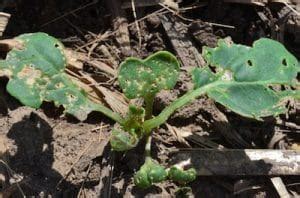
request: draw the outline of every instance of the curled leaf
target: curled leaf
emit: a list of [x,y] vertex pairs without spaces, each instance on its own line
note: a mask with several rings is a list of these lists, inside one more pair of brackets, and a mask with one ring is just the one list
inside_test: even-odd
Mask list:
[[133,132],[135,131],[128,132],[118,128],[114,128],[113,130],[112,128],[112,135],[111,133],[110,143],[113,150],[118,151],[126,151],[131,149],[137,146],[139,139],[135,133]]
[[142,107],[138,107],[130,104],[127,114],[124,119],[120,127],[115,127],[112,131],[111,139],[110,142],[113,150],[118,151],[124,151],[129,150],[137,146],[139,140],[143,137],[144,133],[142,125],[144,120],[145,115],[145,111]]
[[118,79],[120,86],[127,98],[131,99],[136,98],[142,97],[144,98],[150,95],[154,95],[161,90],[166,89],[172,89],[175,85],[177,81],[179,73],[179,63],[175,56],[170,53],[166,51],[160,51],[150,56],[144,60],[142,60],[135,58],[128,58],[120,65],[120,69]]
[[126,131],[134,131],[139,138],[141,138],[143,135],[143,129],[142,125],[144,121],[145,113],[145,112],[144,108],[135,106],[134,105],[130,105],[128,109],[128,112],[125,118],[124,117],[124,122],[122,125],[123,129]]
[[186,184],[191,182],[195,180],[197,175],[196,170],[193,168],[187,169],[189,170],[184,170],[180,168],[173,166],[173,168],[172,166],[168,172],[168,175],[169,179],[170,179],[181,184]]
[[167,176],[167,173],[164,167],[155,162],[154,160],[150,158],[146,158],[146,160],[144,164],[140,169],[135,175],[134,177],[134,181],[135,185],[143,189],[151,187],[152,184],[154,183],[158,183],[163,181],[166,180]]

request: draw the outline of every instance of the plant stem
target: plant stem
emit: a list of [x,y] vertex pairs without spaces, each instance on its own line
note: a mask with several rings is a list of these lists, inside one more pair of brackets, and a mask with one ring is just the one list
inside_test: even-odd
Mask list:
[[143,125],[144,130],[147,132],[147,131],[151,131],[152,129],[157,127],[166,122],[170,115],[171,116],[172,115],[174,111],[192,101],[201,95],[206,93],[212,88],[221,84],[225,84],[226,82],[217,81],[215,82],[196,89],[192,91],[188,92],[173,102],[167,107],[157,116],[149,120],[146,120]]
[[152,118],[153,108],[154,99],[155,95],[148,95],[148,96],[144,98],[145,104],[145,120],[148,120]]
[[113,120],[117,122],[118,122],[121,126],[124,121],[123,119],[118,113],[114,112],[110,109],[102,105],[98,104],[97,103],[94,107],[94,110],[102,113]]
[[[148,96],[144,98],[145,104],[145,120],[148,120],[152,118],[153,110],[153,106],[155,95],[148,95]],[[151,133],[152,130],[147,131],[146,129],[145,132],[146,141],[145,148],[145,155],[146,159],[150,157],[151,159],[151,144],[152,140]]]
[[151,135],[147,135],[146,137],[145,152],[145,156],[146,158],[150,157],[151,159],[151,148],[152,136]]

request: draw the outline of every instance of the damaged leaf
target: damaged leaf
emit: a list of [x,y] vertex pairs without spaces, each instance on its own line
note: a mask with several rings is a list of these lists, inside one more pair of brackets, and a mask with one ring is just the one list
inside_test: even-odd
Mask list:
[[142,125],[145,115],[145,111],[143,108],[134,106],[135,105],[130,105],[126,116],[124,119],[122,126],[118,127],[116,127],[113,129],[110,142],[113,150],[118,151],[124,151],[129,150],[135,147],[143,136],[144,135]]
[[102,105],[91,102],[88,98],[85,92],[75,85],[67,76],[64,72],[64,70],[67,64],[64,52],[64,46],[56,39],[44,33],[34,33],[30,34],[24,34],[15,38],[16,41],[22,45],[22,47],[16,47],[9,51],[5,60],[0,61],[0,69],[9,77],[9,81],[7,85],[7,91],[16,98],[23,104],[35,108],[39,108],[43,101],[53,101],[57,106],[61,105],[65,108],[65,112],[73,115],[80,120],[85,120],[91,111],[99,111],[117,121],[122,122],[121,117]]
[[118,77],[119,84],[127,98],[131,99],[136,98],[142,97],[144,98],[150,95],[154,95],[161,90],[166,89],[172,89],[175,85],[177,81],[179,73],[179,63],[174,55],[168,52],[164,51],[160,51],[150,56],[144,60],[137,59],[132,57],[127,59],[120,65],[120,69]]
[[293,85],[297,83],[297,73],[300,71],[297,59],[285,49],[283,45],[276,41],[264,38],[255,42],[252,48],[247,46],[235,44],[228,44],[220,40],[217,48],[210,48],[204,47],[203,54],[205,59],[210,66],[215,68],[216,74],[208,66],[203,69],[196,69],[193,73],[193,78],[196,89],[204,85],[218,81],[224,83],[218,83],[207,91],[207,95],[223,105],[241,115],[257,119],[268,116],[275,115],[275,116],[286,111],[282,101],[288,96],[296,95],[296,93],[283,94],[285,91],[276,91],[272,89],[272,85]]

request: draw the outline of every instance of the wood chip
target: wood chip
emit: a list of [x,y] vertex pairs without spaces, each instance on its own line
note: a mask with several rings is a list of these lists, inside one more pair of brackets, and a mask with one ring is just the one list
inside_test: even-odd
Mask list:
[[249,4],[253,4],[263,6],[267,3],[268,3],[268,0],[224,0],[224,2],[236,3]]
[[281,198],[291,198],[291,197],[286,188],[281,178],[279,177],[274,177],[270,179],[272,180],[271,181],[277,192],[280,197]]
[[[91,76],[87,75],[85,75],[81,72],[84,79],[88,81],[92,86],[89,87],[93,88],[95,93],[100,93],[105,97],[101,97],[101,100],[103,100],[103,102],[109,105],[111,109],[120,114],[125,115],[127,111],[128,103],[123,95],[119,92],[117,90],[111,91],[108,89],[104,87],[99,85]],[[93,92],[88,92],[91,93]]]
[[18,41],[15,39],[3,39],[5,40],[0,40],[0,51],[5,52],[7,52],[13,49],[13,48],[20,49],[20,50],[23,49],[24,46],[23,45],[20,41]]
[[113,77],[116,77],[117,75],[117,70],[111,67],[105,63],[98,60],[90,60],[86,62],[88,63],[101,71],[102,71],[107,74],[108,74]]
[[126,14],[123,9],[122,11],[121,5],[121,1],[119,0],[105,0],[107,1],[106,3],[110,10],[112,15],[112,19],[114,27],[114,30],[117,31],[116,35],[116,39],[119,44],[121,48],[122,52],[130,51],[130,40],[128,26],[128,22],[126,16]]
[[[8,158],[7,157],[7,141],[8,141],[6,137],[2,135],[0,137],[0,160],[6,162],[7,162]],[[6,173],[6,168],[0,161],[0,186],[5,186],[6,180],[5,171]],[[0,198],[1,196],[1,191],[0,193]]]
[[173,163],[171,164],[181,164],[184,162],[190,166],[194,167],[197,171],[198,175],[205,176],[213,175],[224,176],[260,176],[264,175],[268,176],[291,175],[300,175],[300,151],[286,150],[250,149],[243,150],[239,149],[233,150],[225,150],[203,149],[194,149],[192,150],[181,150],[173,153],[172,157]]
[[118,60],[117,62],[114,56],[113,56],[105,45],[101,45],[96,49],[100,50],[103,55],[108,59],[109,59],[110,62],[114,68],[117,68],[118,66]]
[[7,144],[6,146],[7,142],[7,138],[5,138],[5,137],[1,135],[0,138],[0,158],[3,158],[7,150]]
[[0,36],[2,36],[4,31],[5,31],[6,27],[11,16],[10,14],[2,12],[0,12]]
[[[154,6],[159,4],[160,3],[161,3],[169,7],[177,10],[179,8],[177,4],[182,2],[182,0],[176,0],[178,1],[170,0],[139,0],[135,2],[135,6],[137,7],[141,7]],[[124,9],[131,8],[131,2],[127,0],[122,3],[122,8]]]
[[64,53],[66,57],[68,65],[67,67],[73,67],[77,69],[82,70],[83,68],[83,62],[86,58],[86,55],[84,53],[76,52],[70,49],[66,48],[64,49]]
[[98,88],[104,96],[104,99],[114,112],[121,113],[119,114],[124,115],[127,113],[128,107],[128,103],[124,97],[120,92],[115,91],[111,91],[108,89],[104,87],[99,86]]
[[77,70],[83,70],[83,64],[86,63],[87,63],[103,72],[111,77],[116,77],[117,73],[116,69],[113,68],[107,64],[103,62],[96,59],[89,58],[85,53],[76,52],[70,49],[65,49],[64,51],[65,55],[67,58],[67,63],[68,61],[67,67],[72,70],[73,69],[75,68]]
[[187,147],[191,147],[189,143],[185,140],[183,136],[182,136],[185,132],[181,130],[176,127],[172,126],[168,124],[166,124],[167,128],[168,128],[169,132],[175,136],[178,142],[179,142],[185,146]]
[[186,28],[181,22],[177,21],[173,15],[164,15],[159,17],[167,34],[174,48],[182,63],[184,67],[196,66],[200,66],[204,65],[204,61],[201,55],[198,51],[194,46],[190,39],[187,35],[187,30]]

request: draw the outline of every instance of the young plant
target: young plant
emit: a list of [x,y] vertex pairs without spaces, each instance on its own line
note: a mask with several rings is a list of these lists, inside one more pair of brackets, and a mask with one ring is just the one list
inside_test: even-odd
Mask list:
[[[122,65],[119,78],[120,84],[128,98],[144,97],[146,104],[145,108],[129,105],[127,114],[124,118],[103,105],[94,103],[88,99],[87,94],[68,78],[64,72],[67,62],[63,45],[56,39],[44,33],[34,33],[32,34],[23,34],[13,39],[19,44],[14,46],[12,50],[8,52],[6,59],[0,61],[0,73],[9,77],[9,81],[7,85],[7,91],[24,105],[35,108],[39,108],[43,101],[53,102],[57,106],[63,106],[66,113],[70,114],[76,117],[80,120],[85,120],[91,111],[97,111],[102,113],[118,123],[120,125],[112,130],[111,144],[113,149],[117,151],[121,151],[128,150],[136,146],[140,139],[145,136],[150,139],[150,131],[144,130],[143,126],[144,120],[152,118],[152,111],[153,101],[156,93],[163,89],[169,89],[174,87],[178,74],[179,64],[174,56],[167,52],[160,52],[144,61],[132,58],[128,59],[127,64]],[[137,183],[145,181],[150,182],[146,185],[141,184],[142,187],[148,187],[154,182],[158,182],[165,179],[167,173],[164,168],[159,165],[149,157],[147,157],[145,165],[141,169],[140,174],[137,174],[136,179]],[[139,70],[136,76],[129,76],[134,74],[133,69]],[[150,141],[148,141],[148,155],[150,157]],[[149,180],[144,178],[144,172],[148,173]],[[131,65],[135,64],[135,68]]]
[[[140,60],[135,58],[129,58],[122,63],[120,67],[119,78],[119,83],[125,94],[129,99],[142,97],[145,102],[146,113],[145,120],[140,123],[139,128],[142,135],[136,135],[125,130],[117,134],[119,138],[128,138],[128,136],[140,137],[145,136],[147,140],[146,149],[146,162],[135,175],[135,184],[143,188],[147,188],[153,183],[162,181],[167,177],[160,166],[151,159],[150,154],[151,131],[162,124],[166,122],[170,115],[179,108],[191,102],[200,96],[205,94],[219,103],[239,114],[243,116],[260,120],[264,117],[269,116],[274,116],[285,112],[284,101],[288,98],[300,98],[299,83],[297,80],[297,75],[300,70],[300,66],[296,58],[291,54],[278,42],[264,38],[255,42],[252,48],[246,46],[234,44],[228,44],[224,40],[220,40],[217,48],[210,48],[204,47],[203,51],[203,55],[207,63],[207,67],[194,69],[192,75],[195,89],[188,92],[173,102],[167,107],[157,116],[152,118],[151,114],[152,112],[153,99],[156,93],[163,89],[169,89],[173,88],[178,76],[179,65],[175,57],[169,53],[165,52],[158,52],[144,60]],[[187,183],[194,180],[196,174],[194,169],[185,170],[175,167],[171,167],[167,172],[169,178],[179,183]],[[279,85],[286,86],[284,90],[272,88]],[[122,150],[114,147],[114,137],[112,140],[113,149]],[[130,147],[135,147],[138,142],[134,142]]]
[[157,183],[165,180],[168,176],[168,171],[163,167],[158,164],[151,157],[151,136],[152,128],[146,129],[143,125],[145,121],[149,120],[153,117],[152,112],[155,95],[162,90],[172,89],[175,85],[178,79],[180,66],[175,56],[170,53],[165,51],[161,51],[154,54],[143,60],[135,58],[127,58],[120,66],[118,78],[119,84],[127,98],[132,99],[139,98],[143,98],[145,105],[145,110],[140,106],[138,110],[135,106],[134,110],[128,109],[130,110],[121,130],[115,130],[112,134],[111,143],[113,150],[122,151],[135,147],[141,138],[145,137],[146,141],[145,152],[145,163],[136,174],[134,177],[135,184],[142,188],[149,188],[153,183]]
[[[110,142],[113,150],[118,151],[124,151],[134,148],[142,138],[146,138],[145,155],[145,162],[134,177],[135,184],[144,189],[155,183],[163,181],[168,178],[181,184],[189,183],[195,179],[196,173],[194,169],[184,170],[178,167],[173,167],[166,169],[160,165],[151,158],[151,134],[154,129],[166,122],[170,115],[179,108],[189,103],[204,93],[226,107],[243,116],[260,120],[267,116],[275,116],[285,111],[284,102],[288,97],[300,98],[299,84],[297,77],[300,67],[296,58],[291,54],[278,42],[268,39],[261,39],[255,42],[252,48],[242,45],[228,44],[221,39],[217,48],[208,48],[204,47],[203,52],[204,57],[207,62],[207,66],[203,68],[196,68],[192,73],[195,89],[188,92],[173,102],[156,117],[152,115],[153,102],[156,94],[163,89],[172,89],[176,84],[179,73],[179,63],[174,55],[164,51],[158,52],[143,60],[132,58],[126,59],[120,66],[118,81],[126,97],[130,99],[139,98],[144,98],[144,107],[131,105],[128,108],[128,113],[124,118],[103,105],[94,103],[88,99],[86,93],[75,85],[64,72],[65,67],[67,63],[63,46],[58,40],[43,33],[36,33],[32,34],[25,34],[15,38],[22,46],[11,50],[7,55],[6,60],[0,61],[0,71],[9,77],[7,91],[25,105],[36,108],[40,107],[43,101],[53,101],[56,106],[63,105],[65,112],[73,115],[83,121],[91,111],[99,111],[119,124],[113,129]],[[274,89],[273,87],[280,85],[286,89]]]

